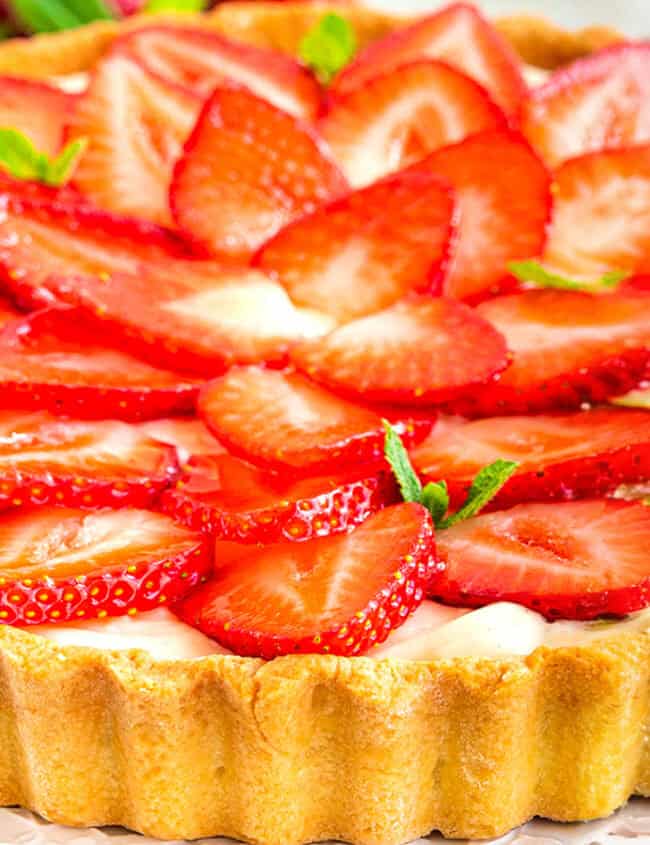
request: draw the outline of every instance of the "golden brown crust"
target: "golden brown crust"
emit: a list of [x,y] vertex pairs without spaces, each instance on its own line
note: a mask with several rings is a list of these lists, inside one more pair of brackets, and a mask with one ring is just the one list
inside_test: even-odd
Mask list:
[[[260,45],[266,45],[294,53],[303,35],[326,10],[333,10],[353,21],[362,46],[409,20],[362,8],[325,2],[311,3],[230,2],[220,5],[211,15],[137,16],[123,22],[96,22],[76,30],[42,35],[32,39],[14,39],[0,43],[0,73],[14,73],[35,78],[43,78],[88,70],[109,47],[119,33],[151,24],[155,21],[179,25],[191,25],[226,32],[234,38]],[[594,28],[570,32],[558,28],[542,18],[523,15],[496,20],[496,24],[528,63],[545,68],[552,68],[621,39],[615,31],[607,28]]]
[[[144,655],[61,648],[31,634],[0,626],[0,805],[23,805],[56,822],[80,826],[119,824],[163,839],[225,835],[265,845],[293,845],[330,838],[366,845],[396,845],[438,829],[448,836],[477,838],[500,835],[537,814],[567,822],[608,815],[634,793],[650,795],[650,753],[648,746],[650,636],[624,632],[577,649],[540,649],[528,658],[412,662],[319,656],[282,658],[266,664],[256,660],[225,657],[157,664]],[[150,16],[119,24],[102,22],[71,32],[0,44],[0,72],[42,77],[88,70],[121,31],[153,22]],[[325,4],[229,3],[199,23],[250,42],[294,52],[302,35],[325,10]],[[537,18],[516,17],[497,22],[528,63],[550,68],[617,39],[612,30],[560,31]],[[342,6],[338,11],[354,18],[361,44],[387,33],[396,23],[392,17]],[[176,16],[172,22],[199,24],[198,17]]]
[[424,662],[309,656],[281,658],[269,663],[230,656],[157,664],[141,653],[106,653],[80,648],[61,648],[33,635],[8,628],[0,630],[0,804],[21,804],[56,822],[73,825],[120,824],[163,839],[224,835],[266,845],[292,845],[332,838],[365,845],[396,845],[438,829],[448,836],[479,838],[500,835],[537,814],[566,822],[609,815],[634,792],[647,793],[650,756],[647,746],[650,639],[646,633],[623,633],[578,649],[540,649],[528,658],[443,660]]

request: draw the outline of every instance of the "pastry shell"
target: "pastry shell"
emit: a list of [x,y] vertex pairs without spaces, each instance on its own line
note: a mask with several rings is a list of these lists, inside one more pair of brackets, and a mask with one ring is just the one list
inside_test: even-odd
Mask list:
[[[650,795],[650,751],[648,744],[650,637],[647,631],[611,630],[602,639],[577,648],[539,649],[526,658],[411,661],[323,656],[284,657],[270,662],[218,655],[193,661],[154,661],[142,652],[106,652],[77,647],[61,647],[27,632],[0,625],[0,805],[21,805],[59,823],[77,826],[120,825],[166,840],[224,835],[263,845],[293,845],[333,838],[361,845],[399,845],[438,829],[447,837],[480,838],[500,835],[536,815],[563,821],[587,820],[610,814],[633,794]],[[252,3],[226,3],[205,17],[174,16],[169,22],[204,26],[250,42],[294,52],[305,30],[331,8],[353,19],[361,44],[380,36],[404,20],[358,8],[315,3]],[[88,70],[120,31],[152,22],[150,15],[122,23],[100,22],[78,30],[0,43],[0,72],[43,78]],[[619,39],[613,30],[596,28],[568,34],[537,18],[519,16],[496,23],[528,63],[550,68]]]

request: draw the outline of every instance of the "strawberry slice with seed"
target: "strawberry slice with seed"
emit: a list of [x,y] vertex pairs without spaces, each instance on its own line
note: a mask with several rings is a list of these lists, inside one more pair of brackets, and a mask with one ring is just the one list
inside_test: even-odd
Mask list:
[[321,90],[314,78],[305,68],[289,57],[277,51],[235,42],[216,34],[197,29],[177,27],[151,26],[127,34],[114,43],[115,48],[126,52],[151,73],[204,99],[217,87],[230,82],[246,87],[257,96],[268,101],[278,108],[304,120],[314,120],[321,104]]
[[593,151],[614,147],[622,147],[650,142],[650,43],[628,43],[607,48],[559,69],[542,85],[533,90],[522,105],[521,124],[524,132],[549,165],[554,166],[568,159]]
[[527,90],[522,74],[521,62],[509,44],[473,6],[465,3],[454,3],[437,13],[421,19],[414,24],[394,31],[387,36],[370,44],[335,79],[333,90],[337,93],[350,91],[379,75],[411,62],[425,58],[441,60],[473,78],[487,90],[495,102],[507,112],[515,111]]
[[627,149],[596,152],[565,162],[555,173],[554,212],[544,256],[544,263],[565,273],[588,277],[599,276],[613,269],[640,274],[650,273],[650,144]]
[[138,424],[139,428],[151,438],[174,447],[181,464],[186,464],[192,456],[207,456],[224,454],[226,450],[210,433],[204,423],[198,418],[177,417],[152,420]]
[[512,601],[526,606],[552,619],[592,619],[602,615],[623,615],[646,607],[650,599],[650,572],[648,564],[648,546],[650,542],[650,508],[642,504],[603,499],[593,499],[588,501],[518,505],[508,510],[481,515],[437,534],[438,555],[447,567],[430,587],[430,594],[450,604],[475,607],[498,601]]
[[376,643],[383,642],[391,631],[401,625],[422,601],[426,584],[437,571],[432,525],[429,513],[421,505],[406,503],[381,510],[349,534],[317,539],[304,543],[283,543],[255,550],[231,564],[218,568],[212,580],[181,604],[179,611],[183,619],[240,655],[271,659],[281,654],[304,653],[361,654]]
[[177,524],[167,515],[133,508],[92,511],[44,506],[11,510],[0,515],[0,623],[20,626],[135,614],[178,600],[205,578],[211,567],[211,550],[203,537]]
[[59,504],[71,507],[96,508],[107,507],[146,507],[152,504],[162,491],[177,477],[179,469],[175,449],[153,439],[137,427],[116,421],[87,422],[55,419],[44,413],[23,414],[13,411],[0,411],[0,508],[25,504]]
[[308,126],[246,90],[216,89],[206,105],[175,169],[170,194],[171,207],[178,226],[198,243],[219,255],[245,259],[288,222],[314,210],[328,200],[345,192],[348,186],[339,170],[326,156],[317,137]]
[[458,144],[435,151],[417,166],[427,168],[451,184],[458,204],[459,218],[455,251],[443,289],[446,295],[471,301],[484,298],[500,289],[508,275],[507,263],[539,254],[544,245],[551,206],[550,177],[543,164],[522,136],[516,133],[496,131],[477,134]]
[[335,391],[369,402],[388,402],[396,404],[420,406],[446,401],[472,391],[476,386],[490,382],[510,363],[504,337],[468,306],[451,299],[422,297],[400,301],[390,308],[341,327],[315,342],[306,341],[293,349],[291,355],[294,364],[316,381]]
[[148,274],[145,267],[138,276],[121,274],[105,279],[94,276],[49,278],[49,287],[60,299],[83,309],[90,318],[100,319],[106,332],[113,337],[117,345],[154,364],[183,372],[210,377],[220,374],[233,364],[265,362],[278,365],[286,360],[289,347],[298,341],[322,335],[333,327],[335,321],[329,315],[310,309],[297,308],[282,287],[257,271],[242,267],[209,269],[204,275],[183,262],[184,271],[180,276]]
[[189,474],[164,494],[161,500],[162,509],[189,527],[231,542],[268,544],[289,541],[299,542],[343,532],[364,521],[381,507],[398,501],[397,489],[392,476],[386,472],[361,471],[325,477],[290,480],[248,464],[230,455],[192,459],[187,467]]
[[[376,411],[340,399],[299,374],[251,367],[231,369],[225,376],[210,383],[203,389],[199,403],[199,413],[215,436],[235,455],[256,465],[284,473],[307,475],[345,471],[356,465],[368,463],[383,463],[384,430],[381,416]],[[399,431],[409,443],[425,438],[436,417],[433,413],[428,420],[420,419],[416,424],[405,412],[400,421],[393,419]]]
[[30,309],[52,304],[56,297],[47,284],[51,274],[67,275],[92,274],[103,278],[114,273],[139,273],[144,265],[152,273],[164,274],[212,267],[210,262],[189,259],[187,246],[170,230],[142,220],[101,211],[78,198],[37,195],[13,182],[0,182],[0,195],[3,201],[0,217],[0,282],[13,297]]
[[505,116],[479,85],[467,76],[440,62],[424,61],[402,66],[368,81],[348,92],[333,98],[326,114],[319,123],[319,128],[348,180],[353,186],[364,186],[423,157],[436,149],[460,141],[469,135],[485,130],[505,128]]
[[151,74],[125,54],[114,52],[97,64],[87,90],[78,98],[67,129],[67,139],[86,137],[90,145],[76,168],[74,178],[79,189],[100,207],[118,213],[138,216],[157,223],[168,224],[171,220],[168,201],[168,190],[173,166],[195,122],[201,106],[200,98]]
[[67,415],[85,418],[113,418],[125,420],[147,419],[193,410],[199,386],[195,381],[145,363],[115,347],[103,331],[101,324],[85,323],[83,314],[73,309],[53,309],[39,312],[7,326],[0,334],[0,407],[12,409],[45,410],[58,415]]
[[454,417],[439,423],[429,437],[412,451],[411,456],[417,471],[428,480],[446,480],[453,504],[463,503],[473,479],[483,467],[499,459],[517,461],[518,468],[492,501],[491,506],[503,507],[522,502],[587,498],[612,492],[621,484],[632,484],[650,480],[650,412],[599,407],[594,410],[567,414],[501,417],[465,422]]
[[38,151],[52,155],[59,151],[63,137],[64,127],[75,98],[59,89],[41,82],[5,76],[0,78],[0,126],[13,128],[25,134],[34,145]]
[[255,258],[255,265],[283,284],[295,303],[329,313],[341,322],[349,321],[389,306],[413,289],[437,291],[452,250],[454,200],[449,187],[430,173],[414,168],[335,201],[284,228],[262,248]]
[[477,313],[490,322],[504,335],[515,360],[498,381],[450,404],[450,410],[463,416],[488,416],[537,413],[549,410],[576,409],[584,405],[601,402],[637,387],[647,375],[650,358],[650,313],[647,307],[647,297],[618,294],[596,296],[575,291],[534,290],[486,301],[477,308]]

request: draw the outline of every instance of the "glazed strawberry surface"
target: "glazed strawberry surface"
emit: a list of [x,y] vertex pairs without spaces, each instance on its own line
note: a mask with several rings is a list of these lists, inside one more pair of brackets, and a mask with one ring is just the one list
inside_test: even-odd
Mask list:
[[[216,642],[208,650],[269,657],[298,651],[357,655],[386,640],[378,654],[392,655],[401,635],[414,643],[439,625],[462,638],[464,614],[433,603],[482,608],[475,617],[538,629],[542,618],[574,620],[632,613],[648,605],[650,513],[642,502],[617,502],[618,488],[642,491],[650,480],[650,425],[644,391],[650,378],[650,315],[645,280],[650,268],[647,45],[622,44],[560,69],[539,87],[528,90],[520,60],[476,9],[460,2],[388,35],[361,51],[326,84],[321,67],[194,29],[157,24],[118,38],[78,95],[19,79],[0,79],[0,112],[45,154],[55,155],[64,139],[88,141],[68,184],[53,186],[27,180],[8,163],[0,185],[0,621],[20,625],[76,625],[169,605],[179,618]],[[455,516],[481,470],[502,460],[518,464],[481,514]],[[388,449],[384,419],[399,434],[424,485],[405,486]]]

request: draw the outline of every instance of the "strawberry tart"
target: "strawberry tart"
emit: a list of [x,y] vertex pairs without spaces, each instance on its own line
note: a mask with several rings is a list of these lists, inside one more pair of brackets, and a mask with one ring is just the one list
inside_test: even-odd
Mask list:
[[499,836],[534,816],[572,822],[607,816],[635,794],[650,795],[648,732],[650,652],[650,114],[650,47],[596,29],[569,35],[528,17],[490,23],[472,6],[459,2],[409,22],[350,7],[318,4],[225,3],[209,15],[134,18],[0,45],[0,334],[0,805],[22,805],[59,824],[120,825],[161,839],[227,836],[262,845],[296,845],[330,838],[365,845],[397,845],[436,830],[451,838]]

